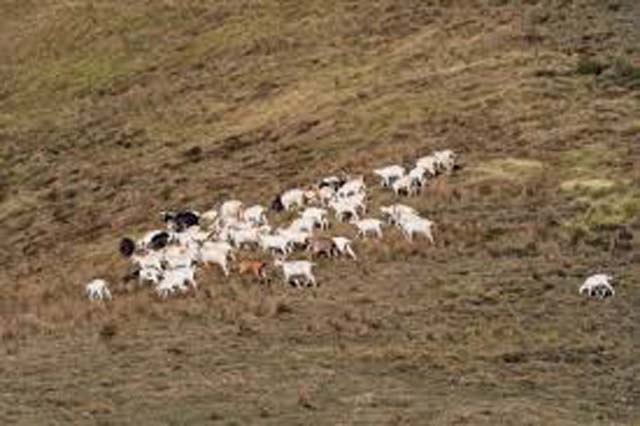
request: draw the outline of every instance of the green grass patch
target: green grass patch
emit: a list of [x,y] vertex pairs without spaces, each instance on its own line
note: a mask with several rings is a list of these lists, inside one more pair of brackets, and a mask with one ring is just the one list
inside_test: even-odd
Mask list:
[[614,193],[596,200],[588,197],[581,198],[588,204],[584,212],[565,224],[566,229],[573,233],[578,232],[588,235],[597,230],[603,227],[625,224],[635,219],[640,213],[640,191],[636,190],[629,190],[629,191]]
[[531,159],[515,158],[508,158],[504,159],[498,159],[489,161],[479,165],[470,171],[476,176],[477,180],[493,179],[515,181],[525,181],[540,175],[544,169],[544,164],[539,161]]
[[596,197],[608,194],[613,190],[619,187],[623,183],[610,179],[588,178],[577,178],[575,179],[570,179],[565,181],[560,184],[560,189],[566,192],[577,193],[589,195]]
[[600,75],[607,67],[607,65],[595,59],[583,56],[579,60],[576,66],[576,73],[580,75]]
[[127,75],[132,71],[129,65],[132,59],[122,55],[113,55],[108,52],[102,54],[60,61],[49,66],[45,69],[34,70],[32,74],[29,92],[34,93],[47,94],[64,98],[95,93],[102,89],[108,88],[111,83]]
[[606,148],[600,145],[592,145],[576,150],[569,151],[562,154],[561,157],[562,162],[568,165],[581,168],[592,168],[599,165],[604,160],[610,157]]
[[585,197],[589,202],[610,195],[614,192],[618,194],[627,192],[626,187],[628,181],[617,175],[615,168],[612,164],[620,158],[620,153],[603,145],[595,144],[561,154],[558,169],[559,173],[564,179],[559,185],[559,189],[566,193],[573,193]]

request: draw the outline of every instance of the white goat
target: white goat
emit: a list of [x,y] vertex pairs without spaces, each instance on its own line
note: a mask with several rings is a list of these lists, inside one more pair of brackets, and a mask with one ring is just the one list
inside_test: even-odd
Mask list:
[[212,209],[203,213],[200,217],[201,220],[206,223],[211,224],[215,222],[218,218],[219,217],[219,213],[216,209]]
[[134,265],[138,267],[138,280],[140,286],[147,282],[150,282],[157,285],[162,277],[163,265],[163,252],[145,251],[141,253],[136,253],[132,255],[131,260]]
[[322,206],[327,206],[329,201],[333,198],[336,193],[336,191],[333,187],[329,186],[325,186],[317,190],[316,194],[319,201]]
[[452,172],[455,166],[456,158],[457,160],[455,153],[449,149],[444,149],[446,150],[438,151],[434,152],[433,156],[437,159],[437,166],[443,171],[448,174]]
[[267,225],[263,225],[257,228],[234,228],[230,229],[229,234],[229,238],[235,247],[240,248],[244,245],[259,245],[260,235],[268,234],[271,230],[271,227]]
[[243,213],[243,217],[245,221],[251,223],[255,225],[264,225],[266,222],[266,210],[263,206],[259,205],[253,205],[245,210]]
[[199,260],[199,256],[200,254],[197,245],[193,244],[189,244],[185,246],[170,246],[166,248],[163,253],[163,260],[166,264],[167,268],[172,269],[183,267],[190,267]]
[[223,203],[220,208],[220,219],[227,219],[231,218],[240,219],[241,217],[241,212],[243,207],[243,203],[238,200],[228,200]]
[[579,287],[579,294],[586,294],[592,297],[594,296],[602,299],[608,296],[615,296],[615,291],[611,283],[613,279],[612,276],[605,274],[596,274],[587,278],[583,284]]
[[163,276],[163,271],[159,269],[147,267],[148,268],[141,268],[138,272],[138,276],[139,284],[142,285],[145,283],[149,282],[155,285],[159,284]]
[[416,188],[419,188],[425,185],[426,180],[426,176],[427,170],[419,166],[417,166],[411,170],[408,175],[411,181],[411,185]]
[[314,231],[316,223],[312,218],[308,217],[301,217],[294,220],[287,229],[292,231],[305,232],[311,233]]
[[185,293],[188,289],[189,284],[195,289],[197,289],[197,285],[195,279],[195,271],[193,267],[182,267],[169,270],[164,274],[163,280],[154,288],[160,297],[165,298],[178,292]]
[[178,243],[178,245],[185,247],[191,244],[195,243],[200,244],[209,239],[213,235],[213,231],[206,231],[202,229],[197,224],[188,228],[181,232],[174,232],[172,236],[172,240]]
[[341,222],[346,220],[349,216],[351,219],[358,220],[359,218],[358,209],[358,205],[352,202],[347,199],[340,199],[336,200],[331,200],[329,204],[332,209],[334,210],[336,219]]
[[403,192],[404,192],[409,196],[417,194],[416,188],[412,184],[412,180],[410,176],[406,175],[399,178],[392,183],[392,188],[395,194],[398,196]]
[[338,252],[338,253],[343,255],[348,254],[352,259],[357,260],[357,257],[351,246],[351,240],[347,238],[343,237],[331,237],[334,244],[335,248]]
[[210,231],[203,230],[200,226],[196,225],[188,228],[183,232],[190,236],[190,240],[198,243],[202,243],[210,239],[213,233]]
[[178,292],[186,292],[187,288],[184,284],[172,279],[163,279],[159,284],[154,287],[154,289],[158,295],[160,297],[164,299],[177,293]]
[[428,172],[431,176],[435,176],[437,173],[437,171],[439,160],[433,155],[423,157],[419,158],[416,163],[416,166],[422,168]]
[[387,221],[391,224],[397,223],[401,217],[406,215],[411,216],[418,216],[418,212],[412,207],[401,204],[395,204],[387,206],[381,206],[380,210],[387,219]]
[[295,188],[284,192],[280,197],[280,201],[285,210],[289,210],[295,207],[303,207],[306,201],[314,198],[315,194],[311,191],[305,191],[299,188]]
[[378,169],[374,169],[373,173],[382,178],[381,185],[384,187],[390,187],[394,180],[398,179],[404,176],[406,172],[404,167],[399,165],[393,165]]
[[358,192],[342,199],[341,200],[347,203],[355,206],[361,214],[366,214],[367,210],[366,205],[366,194],[363,192]]
[[349,180],[338,190],[337,195],[340,198],[345,198],[360,193],[365,192],[366,188],[363,175]]
[[289,254],[289,240],[285,237],[281,235],[260,235],[260,244],[263,250],[272,252],[277,251],[284,255]]
[[131,256],[131,260],[133,264],[139,266],[140,269],[150,268],[153,269],[162,270],[162,263],[163,257],[162,252],[143,251],[140,253],[135,253]]
[[313,207],[307,207],[303,212],[301,216],[302,219],[310,220],[313,224],[321,229],[327,229],[329,225],[327,218],[327,210],[323,208]]
[[409,241],[413,241],[414,234],[422,234],[434,245],[434,239],[432,233],[433,222],[427,219],[416,216],[405,215],[400,217],[398,224],[399,227],[405,236]]
[[88,283],[85,288],[85,293],[90,300],[111,300],[112,298],[111,294],[108,288],[108,283],[103,279],[94,279]]
[[377,237],[382,238],[382,221],[372,218],[368,218],[351,222],[358,228],[357,237],[365,237],[371,233],[375,234]]
[[225,276],[229,276],[228,259],[233,257],[232,252],[232,248],[228,243],[220,241],[214,242],[205,242],[200,249],[200,253],[199,260],[204,264],[209,264],[213,263],[220,266]]
[[285,261],[281,259],[276,259],[273,264],[277,267],[281,267],[283,271],[285,284],[291,282],[293,277],[293,281],[297,287],[300,287],[299,283],[296,278],[304,278],[311,285],[317,288],[317,282],[315,277],[312,272],[312,268],[315,264],[308,261]]
[[278,229],[278,235],[286,239],[290,251],[298,247],[306,247],[312,235],[310,232],[301,231],[293,229]]

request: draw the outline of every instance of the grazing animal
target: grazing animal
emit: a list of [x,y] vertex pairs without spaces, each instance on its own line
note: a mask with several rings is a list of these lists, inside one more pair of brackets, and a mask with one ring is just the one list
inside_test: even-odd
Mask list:
[[160,297],[165,298],[178,292],[183,293],[187,291],[190,284],[195,289],[197,289],[197,285],[195,279],[195,271],[193,267],[180,267],[178,268],[172,269],[166,272],[161,281],[155,288],[156,292]]
[[241,219],[242,213],[243,203],[238,200],[228,200],[223,203],[220,208],[220,218],[224,220],[232,219]]
[[268,234],[272,228],[267,225],[263,225],[258,228],[231,228],[229,231],[229,239],[233,244],[237,248],[242,248],[242,246],[247,245],[251,246],[254,245],[259,245],[260,235]]
[[160,297],[164,299],[175,294],[179,292],[187,292],[187,287],[182,283],[177,282],[173,279],[164,279],[154,287],[154,289],[158,295]]
[[200,244],[208,240],[213,236],[214,232],[210,231],[204,230],[197,225],[187,229],[184,233],[188,235],[190,241]]
[[177,213],[171,212],[162,212],[163,220],[170,228],[179,232],[185,229],[195,225],[199,225],[199,214],[194,211],[181,211]]
[[284,210],[290,210],[295,207],[303,207],[306,201],[312,200],[315,196],[315,193],[310,190],[306,191],[298,188],[294,188],[284,192],[279,198]]
[[257,260],[241,260],[238,264],[238,273],[242,275],[246,274],[250,274],[259,279],[263,280],[267,278],[266,270],[268,266],[266,262],[261,261]]
[[409,196],[417,194],[417,188],[412,184],[412,180],[410,176],[406,175],[399,178],[392,183],[392,189],[397,197],[403,193]]
[[421,168],[428,172],[430,176],[434,177],[437,173],[438,167],[438,159],[433,155],[423,157],[419,158],[416,163],[416,166]]
[[359,192],[348,197],[338,200],[344,202],[353,206],[362,214],[366,214],[367,210],[366,205],[366,194],[363,192]]
[[301,218],[308,220],[312,222],[314,227],[316,226],[322,229],[328,229],[329,224],[326,218],[327,214],[327,210],[322,208],[314,207],[309,207],[302,212]]
[[433,245],[434,243],[434,239],[432,233],[433,222],[427,219],[415,216],[402,216],[398,222],[398,225],[405,236],[409,241],[413,241],[414,234],[421,234],[425,236]]
[[394,181],[404,176],[406,172],[404,167],[397,165],[393,165],[378,169],[374,169],[374,174],[378,175],[381,179],[381,184],[383,187],[387,187],[391,186]]
[[615,291],[611,283],[613,280],[612,276],[605,274],[596,274],[587,278],[583,284],[579,287],[579,294],[586,294],[591,297],[596,297],[600,299],[615,295]]
[[346,179],[335,176],[328,176],[330,177],[323,178],[318,185],[318,189],[326,188],[330,188],[334,192],[338,190],[346,183]]
[[300,289],[300,284],[296,278],[303,278],[310,285],[317,287],[317,282],[315,277],[312,272],[312,268],[315,264],[308,261],[286,261],[282,259],[276,259],[273,264],[277,267],[281,267],[284,275],[284,280],[285,284],[293,282]]
[[[139,239],[137,243],[137,247],[144,249],[149,249],[153,244],[155,250],[163,248],[159,246],[163,242],[161,241],[165,238],[165,234],[170,237],[171,235],[176,234],[172,231],[162,230],[154,230],[146,233],[143,237]],[[167,238],[168,243],[171,238]]]
[[259,205],[253,205],[245,210],[243,213],[243,218],[245,221],[257,226],[266,224],[266,210],[263,206]]
[[411,170],[408,175],[411,181],[411,186],[418,190],[423,187],[426,181],[426,169],[419,166],[417,166]]
[[289,254],[289,240],[285,237],[281,235],[260,235],[260,244],[263,250],[273,252],[278,252],[284,255]]
[[133,264],[138,266],[141,269],[152,268],[162,272],[163,266],[162,267],[163,259],[163,252],[154,252],[143,249],[140,253],[135,253],[131,256],[131,260]]
[[401,204],[394,204],[387,206],[381,206],[380,209],[389,224],[394,224],[398,222],[403,216],[418,216],[418,212],[412,207]]
[[345,198],[361,193],[365,192],[366,188],[363,175],[355,178],[349,179],[345,184],[341,186],[337,192],[337,196],[340,198]]
[[338,252],[336,253],[344,255],[346,254],[350,256],[353,260],[357,260],[357,257],[351,246],[351,240],[347,238],[343,237],[333,237],[332,240],[334,244],[334,249]]
[[453,151],[449,149],[434,152],[433,155],[436,159],[438,169],[449,175],[454,169],[456,164],[457,156]]
[[323,238],[319,238],[311,241],[307,247],[307,251],[314,257],[318,257],[322,255],[328,258],[332,256],[335,250],[334,242],[330,239]]
[[135,268],[133,273],[129,274],[127,278],[136,277],[137,275],[139,286],[143,285],[149,281],[155,285],[159,283],[163,275],[163,254],[160,252],[153,252],[143,248],[140,253],[134,253],[130,258]]
[[88,283],[85,288],[85,293],[90,300],[111,300],[112,298],[111,294],[108,288],[108,283],[103,279],[94,279]]
[[200,260],[200,252],[196,246],[192,245],[187,246],[173,246],[167,247],[163,254],[163,264],[166,265],[166,269],[172,269],[184,267],[190,267]]
[[336,219],[341,222],[348,220],[358,220],[359,216],[358,209],[360,205],[349,198],[344,198],[342,199],[332,200],[329,205],[334,211]]
[[128,258],[132,256],[136,248],[136,244],[135,243],[132,239],[124,237],[120,242],[119,245],[119,251],[122,256]]
[[317,190],[317,197],[321,205],[326,207],[331,199],[336,195],[336,190],[332,189],[334,188],[330,186],[323,186]]
[[163,270],[152,267],[145,267],[147,268],[142,268],[137,271],[139,283],[140,286],[148,282],[152,283],[154,285],[158,285],[163,277]]
[[280,212],[284,211],[285,208],[281,200],[281,195],[277,195],[272,201],[270,206],[273,211]]
[[278,229],[278,235],[286,239],[289,250],[291,251],[299,247],[304,249],[308,244],[311,234],[310,232],[288,228],[286,229]]
[[293,231],[313,233],[315,226],[315,221],[308,217],[301,217],[294,220],[287,229]]
[[365,237],[369,234],[375,234],[378,238],[382,238],[382,221],[372,218],[366,218],[368,219],[357,220],[352,223],[358,228],[357,237]]
[[212,209],[207,211],[200,216],[201,221],[208,222],[206,223],[211,224],[213,223],[218,219],[219,215],[218,211],[216,209]]
[[152,235],[147,247],[153,250],[159,250],[167,246],[171,239],[171,235],[166,231],[162,231]]
[[233,258],[231,251],[232,249],[228,243],[219,241],[217,242],[206,241],[200,249],[199,260],[205,265],[213,263],[219,265],[225,276],[229,276],[228,260]]

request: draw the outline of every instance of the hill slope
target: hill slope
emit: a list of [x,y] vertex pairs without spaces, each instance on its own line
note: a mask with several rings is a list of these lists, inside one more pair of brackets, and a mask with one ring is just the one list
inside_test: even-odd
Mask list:
[[[634,233],[640,225],[640,144],[640,7],[633,1],[378,1],[374,2],[176,1],[11,1],[0,4],[0,266],[0,330],[6,361],[0,366],[2,424],[56,422],[186,424],[354,424],[632,424],[640,421],[640,375],[636,358],[640,329],[636,241],[629,248],[617,243],[621,226]],[[321,289],[297,294],[278,287],[259,289],[234,277],[228,284],[214,270],[206,273],[199,296],[160,304],[144,292],[122,293],[111,306],[89,305],[81,296],[82,285],[96,274],[118,283],[127,266],[115,251],[119,238],[158,227],[158,210],[188,205],[203,210],[230,196],[266,204],[275,192],[341,170],[364,174],[374,166],[409,160],[444,146],[461,152],[466,166],[461,173],[439,181],[411,203],[438,223],[437,245],[409,245],[391,231],[384,244],[358,244],[363,263],[321,263]],[[587,274],[604,269],[620,277],[619,296],[601,304],[575,297],[577,286]],[[393,198],[376,190],[375,205]]]

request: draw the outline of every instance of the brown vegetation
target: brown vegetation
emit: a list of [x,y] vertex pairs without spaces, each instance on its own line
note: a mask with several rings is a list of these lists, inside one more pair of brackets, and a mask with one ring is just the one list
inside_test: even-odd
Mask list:
[[[638,246],[640,204],[639,3],[625,0],[521,1],[510,0],[310,1],[6,1],[0,5],[0,424],[508,424],[627,425],[640,423]],[[319,288],[299,291],[280,285],[258,286],[233,275],[228,281],[215,268],[200,271],[198,292],[161,302],[147,290],[118,288],[128,265],[118,254],[119,239],[159,226],[158,210],[189,206],[203,210],[230,196],[267,205],[277,191],[339,172],[365,173],[375,166],[403,161],[445,146],[461,153],[466,166],[457,174],[437,180],[409,203],[436,222],[436,244],[408,244],[397,230],[386,230],[383,242],[356,241],[359,262],[319,259]],[[620,279],[616,297],[602,302],[578,298],[577,287],[588,273],[606,270]],[[95,275],[114,283],[114,301],[88,304],[82,286]],[[372,206],[393,201],[391,192],[374,191]],[[353,234],[346,225],[336,225],[330,232]]]

